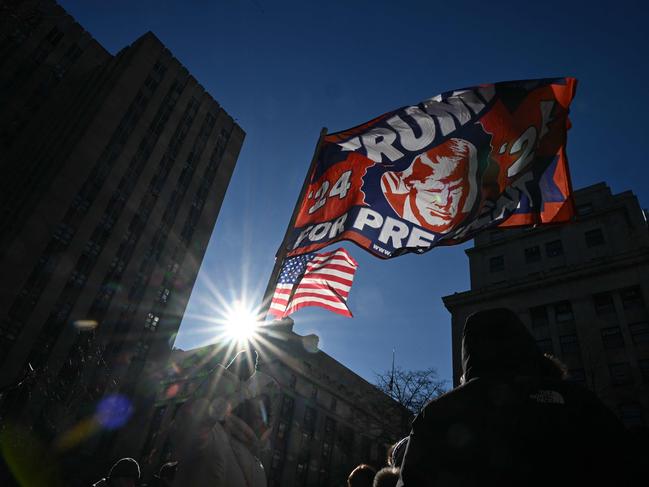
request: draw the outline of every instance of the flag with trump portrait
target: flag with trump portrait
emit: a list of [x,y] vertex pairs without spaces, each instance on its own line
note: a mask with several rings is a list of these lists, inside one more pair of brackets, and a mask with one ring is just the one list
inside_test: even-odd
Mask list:
[[566,222],[574,215],[574,208],[566,151],[569,106],[577,88],[575,78],[553,78],[493,83],[447,92],[415,105],[399,108],[349,130],[326,135],[321,140],[307,179],[306,188],[295,219],[285,241],[287,256],[308,254],[340,240],[350,240],[380,258],[390,258],[406,253],[422,253],[438,245],[458,244],[487,228]]

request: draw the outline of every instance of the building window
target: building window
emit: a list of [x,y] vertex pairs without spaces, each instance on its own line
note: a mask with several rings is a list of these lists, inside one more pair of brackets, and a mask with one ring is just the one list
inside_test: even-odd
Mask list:
[[171,292],[169,288],[161,288],[158,293],[158,298],[160,303],[165,304],[169,301],[170,293]]
[[93,257],[97,257],[101,250],[101,246],[90,239],[86,244],[84,248],[84,252],[85,254]]
[[297,382],[297,378],[295,374],[291,374],[289,381],[289,387],[294,390],[296,387]]
[[636,345],[645,344],[649,344],[649,322],[645,321],[638,322],[629,324],[629,329],[631,333],[633,341]]
[[563,301],[555,303],[554,307],[555,313],[555,321],[558,323],[565,323],[574,321],[574,316],[571,304],[569,301]]
[[638,286],[635,286],[627,288],[621,290],[620,293],[621,298],[624,309],[631,309],[640,308],[644,307],[644,304],[640,287]]
[[335,412],[337,407],[337,400],[334,396],[333,398],[332,396],[330,406],[330,410],[333,412]]
[[549,322],[548,317],[547,310],[545,306],[538,306],[530,309],[532,328],[540,328],[548,326]]
[[149,312],[147,315],[144,326],[146,330],[154,331],[156,330],[159,324],[160,317],[156,315],[153,313]]
[[610,293],[601,293],[593,296],[595,310],[598,315],[615,314],[615,307],[613,297]]
[[325,421],[325,433],[334,433],[336,428],[336,422],[333,418],[327,417]]
[[524,252],[525,258],[526,263],[532,263],[537,262],[541,260],[541,254],[539,246],[532,246],[534,247],[525,248]]
[[605,349],[624,348],[624,342],[623,337],[619,327],[615,326],[601,329],[601,335],[603,344]]
[[643,416],[642,407],[639,403],[627,403],[619,405],[620,416],[622,421],[627,428],[636,427],[640,427],[644,426],[644,420]]
[[354,433],[352,428],[346,425],[342,425],[339,429],[339,433],[337,436],[337,441],[341,451],[344,457],[348,457],[352,454],[354,443]]
[[280,417],[288,421],[291,421],[293,413],[294,404],[294,400],[292,397],[285,395],[283,398],[281,409],[281,413]]
[[584,236],[587,247],[593,247],[603,245],[605,242],[604,236],[602,230],[598,228],[596,229],[585,232]]
[[149,344],[144,342],[140,340],[136,343],[135,352],[131,360],[135,362],[138,361],[144,361],[145,358],[149,350],[150,346]]
[[311,397],[314,400],[316,400],[318,396],[318,390],[316,386],[312,386]]
[[303,431],[308,435],[309,439],[313,437],[315,431],[315,427],[317,415],[317,413],[315,409],[307,406],[305,410],[304,418],[303,423]]
[[296,480],[298,483],[298,485],[305,485],[307,479],[308,465],[308,458],[303,458],[298,461],[296,472]]
[[281,466],[282,462],[282,454],[280,450],[275,449],[273,453],[271,465],[272,470],[279,470]]
[[592,213],[593,211],[593,205],[590,203],[585,203],[577,205],[576,209],[578,217],[579,216],[585,216]]
[[489,267],[491,273],[496,272],[503,271],[504,269],[504,256],[496,256],[489,259]]
[[611,380],[612,385],[623,385],[631,383],[631,376],[629,364],[625,362],[621,363],[615,363],[609,365],[609,369]]
[[322,451],[322,457],[326,459],[328,459],[331,453],[331,443],[327,442],[329,441],[325,441],[323,442]]
[[576,335],[573,334],[566,335],[560,336],[560,342],[561,350],[564,355],[568,355],[577,354],[579,351],[579,343]]
[[75,232],[75,230],[72,226],[62,223],[56,227],[53,236],[53,238],[58,241],[65,245],[69,244]]
[[536,343],[538,347],[542,353],[547,353],[552,354],[554,353],[554,349],[553,344],[551,339],[548,338],[546,339],[537,340]]
[[545,245],[546,255],[549,257],[554,257],[558,256],[563,255],[563,249],[561,240],[555,240],[546,243]]
[[276,438],[279,440],[283,440],[286,436],[288,429],[288,424],[283,421],[278,422],[278,426]]

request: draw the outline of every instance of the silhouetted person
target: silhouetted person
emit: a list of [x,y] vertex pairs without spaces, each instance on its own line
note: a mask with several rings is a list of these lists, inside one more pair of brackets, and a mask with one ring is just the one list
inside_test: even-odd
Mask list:
[[272,377],[256,369],[257,353],[239,353],[226,368],[219,366],[212,370],[201,385],[179,410],[170,433],[170,438],[179,467],[172,485],[179,487],[265,487],[267,482],[263,466],[259,459],[267,445],[272,423],[273,399],[277,400],[279,387]]
[[361,464],[354,469],[350,474],[347,480],[347,487],[372,487],[375,474],[376,474],[376,469],[366,464]]
[[388,451],[387,458],[387,466],[392,467],[400,468],[404,457],[408,442],[409,437],[406,436],[391,446]]
[[379,470],[376,474],[373,481],[373,487],[395,487],[399,479],[399,468],[393,467],[386,467]]
[[107,477],[102,479],[94,484],[93,487],[135,487],[139,485],[140,481],[140,468],[138,462],[132,458],[122,458],[115,463],[111,468]]
[[629,468],[625,461],[625,431],[615,416],[589,391],[562,379],[562,372],[540,352],[533,338],[513,312],[506,309],[495,309],[476,313],[467,319],[463,333],[462,360],[464,384],[429,402],[414,421],[401,471],[400,486],[411,487],[446,486],[530,486],[627,485]]

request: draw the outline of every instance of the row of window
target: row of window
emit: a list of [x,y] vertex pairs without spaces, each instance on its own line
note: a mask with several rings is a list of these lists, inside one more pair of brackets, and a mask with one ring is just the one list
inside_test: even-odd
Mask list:
[[[155,130],[157,126],[166,124],[174,105],[168,101],[174,92],[176,84],[172,86],[160,106],[147,132],[140,142],[137,149],[108,204],[93,234],[84,251],[84,255],[80,260],[88,261],[88,265],[84,269],[83,280],[88,274],[107,240],[115,223],[119,218],[129,199],[157,141],[162,130]],[[137,229],[130,225],[128,245],[120,245],[118,252],[111,263],[111,266],[89,311],[90,315],[97,320],[102,319],[111,301],[118,283],[129,260],[137,240]],[[158,60],[144,84],[151,96],[166,72],[166,67]],[[78,336],[74,345],[71,349],[66,363],[78,363],[80,356],[78,343],[85,338]],[[141,105],[141,109],[145,110],[148,99],[140,89],[134,103]]]
[[[601,328],[601,336],[604,347],[606,349],[624,348],[625,344],[622,332],[619,326]],[[635,345],[649,345],[649,321],[639,321],[641,322],[629,323],[629,329],[632,340]]]
[[[175,157],[189,132],[186,128],[192,125],[199,103],[197,99],[191,98],[159,164],[158,169],[150,181],[147,193],[141,202],[129,226],[130,231],[133,235],[132,240],[128,246],[131,250],[129,257],[143,232],[157,197],[175,161]],[[163,224],[155,233],[140,265],[136,278],[132,284],[128,294],[129,300],[128,306],[123,309],[119,322],[129,324],[137,310],[146,290],[146,286],[156,263],[160,259],[167,240],[169,225]],[[156,116],[151,125],[152,133],[161,133],[165,123],[186,84],[186,78],[174,82],[165,100],[166,109],[160,117]],[[159,327],[161,316],[156,305],[145,317],[143,328],[149,332],[155,332]],[[149,346],[147,341],[139,340],[137,349],[132,359],[132,365],[138,368],[148,352]],[[169,299],[172,290],[165,285],[163,289],[159,291],[158,302],[164,305]],[[121,349],[121,343],[115,346],[115,354]],[[168,202],[167,207],[174,204],[173,198]],[[168,264],[174,267],[175,261]]]
[[[573,322],[575,318],[571,302],[564,300],[548,305],[543,305],[530,308],[530,312],[532,328],[541,328],[549,325],[548,306],[553,311],[555,323],[561,324]],[[645,308],[645,304],[640,286],[632,286],[618,290],[623,310],[628,312],[632,310]],[[592,296],[594,309],[598,316],[604,316],[616,313],[614,299],[615,290],[614,292],[599,293]]]
[[[163,99],[157,112],[154,116],[130,163],[106,209],[117,218],[134,189],[138,178],[142,174],[144,167],[168,121],[179,96],[186,84],[186,78],[175,80]],[[126,234],[113,260],[109,271],[91,308],[94,313],[98,313],[107,308],[114,294],[114,290],[134,252],[137,243],[143,232],[156,200],[149,191],[145,195],[130,223]],[[128,301],[124,306],[116,327],[116,332],[125,333],[144,293],[152,267],[146,270],[138,272],[128,294]],[[148,90],[154,90],[166,72],[166,67],[157,61],[152,72],[144,83]],[[132,361],[140,366],[151,347],[147,341],[139,340],[136,344]],[[156,331],[160,321],[160,315],[149,312],[145,318],[144,328],[148,331]],[[116,343],[112,343],[108,350],[109,362],[121,351],[122,343],[120,339]],[[165,303],[169,298],[171,290],[162,291],[161,296]],[[180,143],[175,138],[169,144]],[[70,355],[75,354],[74,346]]]
[[[142,101],[142,90],[140,90],[128,108],[78,194],[73,201],[63,220],[56,228],[41,261],[45,259],[48,263],[47,267],[37,264],[14,303],[10,312],[17,318],[16,325],[22,327],[28,318],[53,272],[43,272],[49,267],[53,269],[71,241],[82,217],[79,213],[79,208],[89,208],[107,177],[115,160],[121,152],[133,129],[143,113],[149,100]],[[40,351],[32,351],[35,361],[38,354],[38,361],[44,360],[63,326],[75,297],[71,295],[72,291],[66,285],[42,331],[47,337],[42,337],[45,345]],[[79,291],[78,283],[84,281],[86,273],[82,269],[78,269],[76,274],[69,283]],[[76,264],[85,268],[93,263],[85,256]],[[101,236],[95,236],[94,241],[104,237],[108,234],[105,228],[100,228]],[[16,336],[20,331],[16,330],[12,335]],[[29,301],[30,305],[26,306],[24,301]]]
[[[154,238],[148,261],[153,257],[157,262],[160,258],[168,236],[168,227],[172,226],[182,200],[182,194],[176,189],[167,203],[163,218],[165,224],[163,229],[158,229]],[[161,287],[158,291],[157,302],[153,310],[147,314],[144,325],[144,329],[150,332],[155,332],[159,326],[161,317],[156,309],[167,304],[170,298],[172,284],[179,265],[172,261],[171,267],[174,271],[172,275],[166,274]],[[209,133],[215,122],[215,117],[208,113],[199,133],[190,152],[189,159],[193,159],[192,155],[201,153]],[[192,98],[181,123],[181,127],[190,127],[198,110],[199,102],[196,98]],[[177,130],[173,139],[177,143],[173,145],[181,145],[189,130]],[[154,176],[152,181],[160,181],[159,177]],[[180,183],[185,180],[182,172],[180,179]],[[143,282],[137,288],[144,289]],[[170,171],[166,171],[164,180]],[[175,159],[168,156],[169,161]],[[210,126],[207,130],[205,125]],[[186,187],[182,188],[186,192]]]
[[[627,385],[633,383],[633,377],[631,368],[629,362],[620,362],[616,363],[610,363],[608,367],[611,385],[618,386]],[[579,383],[585,386],[586,384],[586,379],[585,372],[583,368],[569,370],[568,377],[571,381]],[[643,383],[649,383],[649,360],[646,359],[638,361],[638,365]]]
[[[605,243],[604,235],[601,229],[597,228],[592,230],[586,231],[584,235],[586,246],[590,248],[602,245]],[[561,240],[554,240],[544,243],[546,257],[552,258],[560,256],[564,254],[563,244]],[[538,262],[541,260],[541,246],[535,245],[524,249],[524,257],[527,264]],[[505,270],[505,259],[504,255],[490,257],[489,264],[489,271],[493,273]]]

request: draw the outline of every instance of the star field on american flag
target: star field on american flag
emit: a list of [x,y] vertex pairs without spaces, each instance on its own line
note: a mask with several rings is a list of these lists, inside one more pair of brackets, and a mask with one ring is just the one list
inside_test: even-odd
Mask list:
[[342,247],[334,251],[319,254],[313,253],[293,257],[286,260],[280,272],[269,311],[273,315],[280,317],[286,317],[304,306],[319,306],[342,315],[352,317],[351,313],[346,304],[357,266],[356,262]]
[[278,280],[279,283],[288,284],[292,284],[296,283],[300,276],[305,272],[307,263],[315,257],[315,252],[310,254],[302,255],[288,259],[283,267]]

